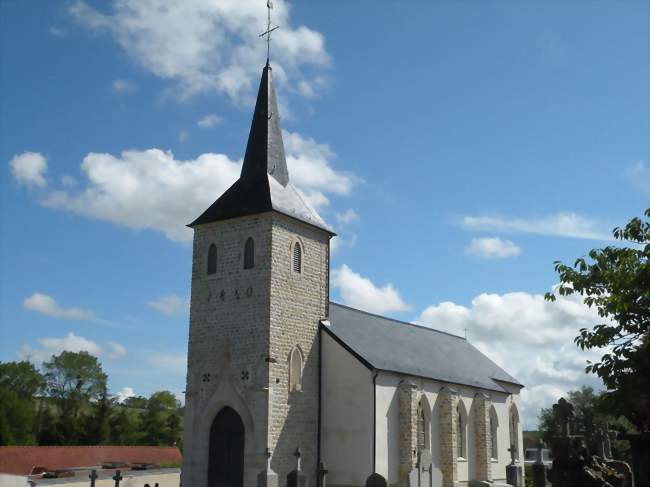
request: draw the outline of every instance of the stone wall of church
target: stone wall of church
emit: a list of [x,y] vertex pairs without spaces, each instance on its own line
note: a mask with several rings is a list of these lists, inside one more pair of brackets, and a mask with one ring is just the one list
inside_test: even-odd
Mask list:
[[491,465],[492,467],[491,450],[490,409],[491,405],[490,397],[484,393],[480,392],[475,395],[473,403],[475,428],[474,426],[475,454],[475,478],[479,480],[492,481]]
[[[302,453],[302,469],[310,476],[310,485],[315,485],[318,450],[319,378],[319,322],[328,316],[329,237],[325,232],[280,214],[273,214],[272,241],[270,313],[270,354],[273,360],[270,364],[270,377],[269,447],[273,453],[272,466],[282,480],[295,466],[294,450],[299,446]],[[289,392],[289,360],[291,352],[297,345],[304,358],[301,391]],[[297,240],[302,247],[302,272],[298,273],[292,271],[292,247]]]
[[399,443],[400,465],[400,484],[405,486],[408,474],[416,467],[417,457],[417,415],[419,398],[421,393],[413,382],[405,380],[398,385],[399,407]]
[[[232,407],[242,418],[245,428],[245,464],[244,481],[246,486],[254,486],[256,474],[264,467],[263,453],[266,447],[268,408],[268,359],[269,340],[272,222],[271,214],[261,214],[196,226],[193,246],[192,283],[186,395],[183,485],[207,485],[207,480],[210,427],[215,416],[225,406]],[[249,237],[253,238],[255,246],[255,264],[253,269],[243,269],[244,245]],[[207,255],[209,246],[214,243],[217,248],[217,269],[215,274],[207,275]]]
[[[517,387],[503,384],[504,392],[483,390],[459,384],[451,384],[389,372],[379,371],[376,381],[376,471],[386,477],[391,487],[403,487],[406,483],[402,473],[406,468],[406,461],[412,451],[412,433],[402,434],[411,431],[410,421],[406,421],[404,411],[411,411],[407,404],[412,404],[414,411],[419,401],[424,405],[425,417],[425,428],[430,434],[425,440],[425,447],[430,448],[434,470],[439,469],[442,474],[444,487],[466,486],[468,481],[491,477],[492,481],[505,482],[505,467],[511,461],[508,451],[510,433],[508,419],[510,410],[519,408],[519,391]],[[460,456],[460,440],[458,426],[458,412],[461,401],[464,418],[462,434],[465,438],[465,456]],[[490,422],[491,413],[496,424],[496,456],[492,458]],[[517,429],[518,447],[521,448],[521,426]],[[411,395],[410,388],[402,388],[407,382],[416,386]],[[414,421],[413,432],[418,421]],[[405,399],[411,397],[412,402]]]
[[448,388],[443,388],[440,392],[440,436],[439,440],[440,444],[440,467],[443,477],[443,487],[456,487],[458,480],[457,460],[458,450],[457,419],[456,411],[459,398],[456,391]]

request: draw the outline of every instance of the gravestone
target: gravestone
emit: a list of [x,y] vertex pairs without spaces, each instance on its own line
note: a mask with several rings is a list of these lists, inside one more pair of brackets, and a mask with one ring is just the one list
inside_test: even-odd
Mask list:
[[418,475],[419,487],[431,487],[431,476],[432,458],[431,453],[428,449],[424,449],[419,452],[418,461],[418,469],[417,471]]
[[532,467],[532,475],[533,487],[547,487],[547,469],[544,463],[543,458],[543,449],[544,445],[541,439],[538,439],[536,460]]
[[271,451],[267,448],[265,453],[266,463],[266,468],[258,474],[258,487],[278,487],[278,477],[276,473],[272,470],[271,465]]
[[443,485],[443,477],[441,469],[437,467],[433,466],[432,465],[431,472],[431,486],[434,487],[442,487]]
[[506,466],[506,482],[514,487],[523,487],[523,477],[522,470],[521,466],[516,465],[516,458],[515,458],[517,450],[516,446],[513,443],[508,450],[511,456],[511,463]]
[[318,466],[317,471],[318,487],[326,487],[326,477],[329,471],[326,468],[324,462],[321,461]]
[[115,483],[115,487],[119,487],[120,481],[124,479],[123,478],[120,473],[120,470],[116,470],[116,472],[114,476],[111,478],[113,479]]
[[387,487],[387,482],[385,478],[381,475],[375,472],[376,473],[371,474],[366,480],[365,487]]
[[570,424],[575,416],[574,407],[562,397],[553,407],[555,415],[562,427],[560,436],[553,437],[551,445],[554,459],[552,468],[549,473],[548,477],[554,487],[621,487],[625,485],[624,476],[609,467],[601,457],[591,454],[585,444],[582,435],[571,435]]
[[294,453],[294,455],[296,458],[296,469],[290,472],[287,477],[287,487],[308,487],[308,478],[301,469],[301,452],[299,446]]

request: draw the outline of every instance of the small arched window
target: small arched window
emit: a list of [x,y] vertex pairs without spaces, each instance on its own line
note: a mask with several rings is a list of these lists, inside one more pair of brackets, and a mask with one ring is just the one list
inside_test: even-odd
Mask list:
[[217,248],[215,244],[211,244],[208,251],[207,268],[207,274],[212,275],[216,273],[217,267]]
[[459,401],[458,405],[456,409],[457,419],[457,442],[458,458],[467,458],[467,441],[466,434],[467,422],[466,413],[462,401]]
[[498,459],[498,418],[493,405],[490,410],[489,422],[491,443],[491,457],[494,461]]
[[509,418],[510,448],[514,449],[514,455],[515,459],[519,459],[518,437],[519,423],[519,415],[516,407],[513,403],[511,407],[510,406]]
[[292,268],[293,272],[297,273],[301,273],[302,265],[302,251],[301,246],[299,242],[295,242],[292,253]]
[[254,268],[255,262],[254,263],[255,258],[254,243],[253,239],[250,236],[246,241],[245,245],[244,254],[244,269],[250,269]]
[[296,345],[293,349],[290,355],[289,366],[289,392],[298,392],[302,391],[302,382],[303,362],[303,358],[302,353]]

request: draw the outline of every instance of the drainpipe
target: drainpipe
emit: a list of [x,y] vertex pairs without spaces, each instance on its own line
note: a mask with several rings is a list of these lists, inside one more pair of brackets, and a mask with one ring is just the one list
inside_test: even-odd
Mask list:
[[377,407],[376,400],[376,380],[378,375],[378,371],[374,369],[373,376],[373,432],[372,451],[373,461],[372,470],[371,474],[376,472],[376,437],[377,433],[376,428],[376,414],[377,416],[376,407]]

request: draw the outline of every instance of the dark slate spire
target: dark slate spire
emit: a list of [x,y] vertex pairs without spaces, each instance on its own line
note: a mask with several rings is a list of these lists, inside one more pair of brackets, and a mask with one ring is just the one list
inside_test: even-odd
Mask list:
[[276,98],[272,82],[272,70],[268,62],[263,70],[240,178],[189,226],[193,226],[238,217],[271,211],[276,211],[322,229],[333,235],[332,231],[316,212],[304,199],[290,182],[285,156]]
[[272,70],[268,62],[264,68],[261,80],[241,174],[242,179],[254,178],[258,175],[267,173],[273,176],[282,186],[286,186],[289,181],[289,176],[287,168],[275,92],[272,82]]

